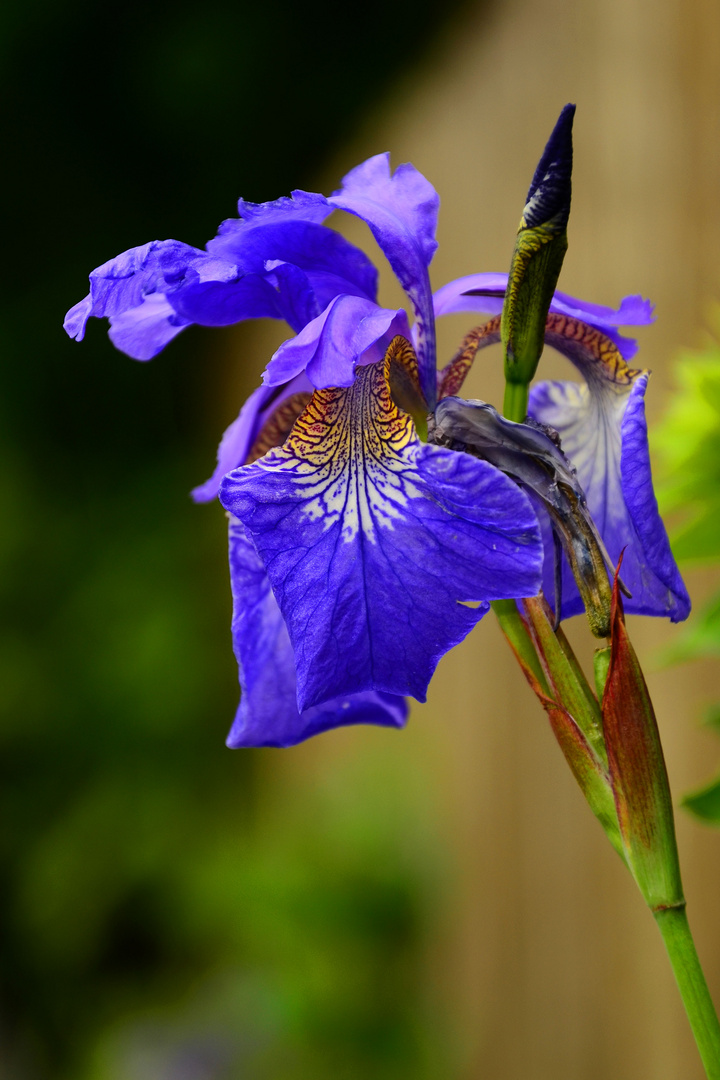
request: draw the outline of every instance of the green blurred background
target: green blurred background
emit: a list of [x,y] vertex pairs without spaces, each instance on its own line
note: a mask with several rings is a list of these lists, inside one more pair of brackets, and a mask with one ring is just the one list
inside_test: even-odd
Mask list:
[[[359,12],[335,5],[188,3],[116,6],[37,2],[7,4],[0,16],[5,179],[0,440],[2,640],[0,650],[0,948],[0,1077],[4,1080],[404,1080],[696,1080],[699,1064],[653,923],[579,796],[536,706],[490,618],[441,664],[426,707],[414,710],[406,732],[345,728],[290,751],[227,751],[223,742],[237,703],[237,676],[230,645],[224,518],[219,506],[194,507],[187,492],[211,472],[218,439],[284,333],[278,326],[186,331],[152,364],[137,364],[114,350],[98,322],[79,346],[60,330],[64,311],[84,295],[88,271],[129,246],[169,236],[202,246],[241,196],[261,202],[300,187],[329,192],[349,167],[383,149],[425,171],[443,197],[433,285],[464,273],[506,268],[529,178],[561,105],[577,100],[575,196],[562,288],[605,304],[640,290],[657,301],[658,324],[641,332],[642,361],[654,370],[649,413],[654,422],[675,395],[672,357],[701,340],[707,303],[718,295],[720,155],[720,11],[715,0],[452,0],[442,5],[373,0]],[[706,782],[718,759],[717,740],[696,724],[704,706],[719,699],[716,658],[650,673],[674,791]],[[687,896],[711,987],[720,998],[720,835],[684,817],[678,822]],[[502,388],[500,357],[489,352],[472,376],[468,393],[498,402]],[[632,633],[646,662],[677,640],[665,625],[635,622]],[[440,328],[441,359],[450,356],[469,323],[455,316]],[[689,571],[695,602],[717,587],[713,572]],[[360,223],[347,220],[342,230],[377,256]],[[547,355],[541,374],[568,377],[559,358]],[[384,300],[401,302],[385,272]]]

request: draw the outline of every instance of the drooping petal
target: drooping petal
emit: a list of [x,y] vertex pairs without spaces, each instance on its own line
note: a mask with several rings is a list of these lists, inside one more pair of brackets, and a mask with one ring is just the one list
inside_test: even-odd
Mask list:
[[[186,282],[182,288],[170,294],[167,299],[173,310],[188,324],[194,323],[205,326],[227,326],[252,318],[284,319],[285,315],[278,291],[266,277],[256,273],[250,273],[240,277],[235,272],[230,280],[203,280],[199,278]],[[306,291],[307,284],[304,278],[300,287]]]
[[[280,444],[307,403],[313,389],[306,376],[302,373],[281,387],[262,385],[253,392],[242,407],[238,416],[228,427],[222,437],[218,450],[216,467],[211,477],[192,491],[192,496],[196,502],[205,502],[216,498],[222,478],[226,473],[259,457],[274,445]],[[268,442],[267,427],[272,421],[277,431],[277,439]]]
[[243,221],[220,238],[223,242],[211,241],[207,249],[214,255],[220,253],[238,267],[235,279],[210,283],[189,283],[173,297],[173,304],[184,318],[202,325],[227,325],[255,315],[252,309],[248,310],[244,287],[246,281],[257,275],[271,294],[272,310],[261,312],[274,318],[283,318],[298,331],[319,314],[333,298],[341,294],[350,294],[374,301],[377,291],[377,271],[365,254],[332,230],[317,224],[292,220],[253,225],[246,229]]
[[304,370],[315,388],[346,387],[352,385],[356,364],[360,357],[379,342],[387,345],[395,334],[408,332],[405,311],[380,308],[371,301],[354,296],[340,296],[331,302],[322,314],[306,325],[297,336],[283,343],[270,360],[263,378],[268,385],[281,385]]
[[407,716],[407,705],[403,698],[371,692],[328,701],[298,713],[294,659],[287,629],[269,584],[265,570],[250,539],[240,522],[231,517],[229,524],[229,555],[233,605],[232,634],[241,687],[241,699],[227,742],[229,747],[291,746],[319,732],[354,723],[370,723],[398,728],[404,726]]
[[344,293],[375,300],[378,274],[366,255],[335,232],[318,223],[333,210],[323,196],[297,192],[294,198],[261,205],[241,203],[247,218],[224,223],[219,234],[205,252],[174,240],[156,241],[125,252],[94,270],[90,276],[90,294],[67,313],[64,327],[70,336],[82,340],[88,317],[110,317],[120,324],[112,338],[116,345],[137,359],[150,359],[188,323],[219,326],[261,316],[287,320],[296,331],[318,315],[334,296]]
[[[599,330],[612,340],[625,360],[630,360],[637,352],[637,341],[619,334],[617,326],[644,325],[653,322],[653,305],[639,295],[624,297],[618,309],[614,309],[580,300],[560,291],[556,291],[550,306],[550,311],[581,320]],[[470,275],[451,281],[434,294],[434,308],[436,317],[448,314],[470,312],[492,315],[499,314],[502,310],[508,275],[504,273],[483,273]]]
[[116,348],[139,361],[147,361],[152,359],[178,334],[187,326],[188,322],[178,315],[162,293],[152,293],[143,299],[139,305],[121,313],[110,317],[110,328],[108,335]]
[[389,154],[381,154],[371,158],[347,174],[340,191],[329,198],[330,203],[359,217],[367,223],[401,284],[411,299],[416,317],[415,338],[417,346],[421,386],[430,407],[434,407],[436,390],[436,355],[433,310],[428,268],[437,247],[435,236],[439,198],[431,184],[410,164],[402,164],[391,175]]
[[[594,522],[614,563],[625,548],[622,577],[632,596],[625,604],[630,613],[669,616],[672,621],[680,621],[689,615],[690,599],[674,560],[653,492],[644,409],[648,373],[630,369],[608,337],[589,326],[561,316],[549,317],[546,342],[567,355],[587,381],[583,384],[568,382],[543,382],[531,389],[529,411],[532,418],[555,429],[560,435],[563,450],[575,467]],[[563,568],[563,617],[582,612],[582,604],[567,566]],[[551,559],[546,558],[544,575],[546,594],[553,596]]]
[[[193,274],[193,279],[208,277],[226,279],[236,273],[232,266],[200,250],[174,240],[152,242],[126,251],[95,269],[90,275],[90,292],[87,297],[68,311],[64,325],[67,333],[78,341],[83,339],[88,317],[118,317],[141,307],[147,296],[164,297],[170,292],[178,288]],[[160,335],[157,320],[150,320],[148,334],[157,339]],[[147,313],[136,316],[136,322],[142,325]],[[168,321],[175,313],[172,309],[166,317]],[[150,345],[141,347],[142,352],[148,352]],[[149,355],[135,358],[149,359]]]
[[[318,390],[284,446],[223,479],[220,502],[244,523],[263,562],[286,622],[296,658],[299,708],[303,709],[334,696],[371,690],[422,699],[439,657],[464,638],[486,611],[489,599],[534,595],[539,587],[542,552],[536,516],[523,493],[491,465],[468,456],[418,442],[411,420],[392,403],[382,364],[361,367],[351,388]],[[462,602],[480,602],[476,609]]]

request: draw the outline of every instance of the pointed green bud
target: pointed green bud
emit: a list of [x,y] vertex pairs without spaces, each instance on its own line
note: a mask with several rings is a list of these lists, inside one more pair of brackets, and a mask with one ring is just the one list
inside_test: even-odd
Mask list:
[[610,660],[602,701],[602,716],[610,777],[614,793],[619,825],[628,864],[647,903],[655,913],[684,905],[675,834],[673,812],[668,780],[660,738],[653,708],[641,668],[627,633],[616,573],[612,599]]
[[543,349],[546,320],[567,247],[567,224],[570,212],[572,160],[572,128],[575,106],[568,103],[562,110],[533,178],[521,219],[511,264],[502,316],[501,326],[506,384],[506,416],[516,421],[524,421],[527,404],[527,387],[534,375]]

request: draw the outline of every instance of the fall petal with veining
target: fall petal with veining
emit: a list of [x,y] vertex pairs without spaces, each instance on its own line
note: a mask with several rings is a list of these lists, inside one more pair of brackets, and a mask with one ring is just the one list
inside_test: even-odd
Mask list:
[[411,420],[391,402],[383,363],[360,368],[352,388],[317,391],[284,446],[225,478],[219,495],[224,506],[244,523],[265,566],[287,626],[296,658],[300,709],[344,693],[372,690],[424,699],[427,685],[440,656],[464,638],[486,611],[489,600],[537,593],[542,552],[536,517],[525,495],[496,469],[469,456],[419,443]]

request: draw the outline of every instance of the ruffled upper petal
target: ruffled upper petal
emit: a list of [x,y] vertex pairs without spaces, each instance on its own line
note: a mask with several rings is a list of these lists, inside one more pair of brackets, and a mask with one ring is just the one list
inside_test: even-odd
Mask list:
[[[318,315],[333,298],[341,294],[350,294],[374,301],[377,291],[377,271],[365,254],[334,231],[315,223],[292,220],[264,222],[261,216],[251,218],[249,228],[243,222],[224,222],[224,234],[208,244],[208,252],[233,261],[237,268],[235,279],[208,284],[190,283],[173,297],[172,302],[179,314],[188,320],[203,325],[227,325],[258,315],[285,319],[297,332]],[[264,306],[260,297],[246,297],[247,281],[259,281],[266,289]],[[255,308],[248,306],[248,300],[256,304]]]
[[236,273],[232,266],[200,250],[174,240],[152,242],[126,251],[95,269],[90,275],[90,294],[68,312],[64,325],[68,334],[78,340],[83,340],[88,317],[117,317],[141,306],[147,296],[158,293],[164,295],[182,285],[191,274],[194,279],[210,276],[224,280]]
[[[587,383],[543,382],[531,389],[529,411],[532,418],[557,430],[564,450],[576,469],[592,518],[614,563],[625,548],[621,577],[633,596],[625,603],[629,613],[669,616],[673,622],[686,618],[691,607],[688,594],[673,558],[653,492],[644,410],[648,373],[629,369],[610,339],[593,328],[561,316],[549,319],[546,342],[565,354],[583,374]],[[582,604],[568,567],[563,568],[563,617],[582,612]],[[544,589],[553,596],[553,561],[548,555],[544,572]]]
[[250,273],[241,277],[234,275],[232,279],[223,281],[217,280],[205,281],[198,278],[185,284],[183,288],[168,296],[169,304],[186,325],[193,323],[205,326],[226,326],[252,318],[284,318],[278,291],[266,277],[256,273]]
[[430,407],[434,408],[436,389],[436,355],[433,310],[428,268],[437,247],[435,236],[439,203],[439,197],[430,183],[410,163],[402,165],[391,175],[389,154],[381,154],[371,158],[346,175],[341,190],[327,200],[333,205],[358,216],[367,223],[400,282],[412,301],[417,321],[415,339],[417,344],[421,386]]
[[407,705],[403,698],[374,692],[337,698],[315,706],[300,713],[297,708],[294,658],[287,629],[271,589],[264,567],[240,522],[231,517],[229,524],[229,555],[233,605],[232,634],[241,687],[241,700],[226,743],[231,747],[291,746],[319,732],[354,723],[370,723],[398,728],[404,726],[407,716]]
[[[585,302],[560,291],[556,291],[549,310],[578,319],[598,329],[613,341],[624,359],[629,361],[637,352],[637,342],[618,333],[617,326],[646,325],[653,321],[653,304],[637,295],[625,297],[617,309]],[[433,297],[435,316],[464,312],[483,313],[491,315],[499,314],[502,310],[508,274],[503,273],[483,273],[465,276],[450,282],[436,292]]]
[[[349,386],[353,383],[356,364],[360,357],[379,343],[387,345],[395,334],[407,334],[407,318],[404,311],[380,308],[370,301],[359,297],[343,295],[334,299],[319,316],[305,326],[297,336],[283,343],[270,360],[263,377],[267,385],[281,385],[304,370],[316,388]],[[366,359],[378,359],[374,354]]]
[[[351,388],[317,391],[285,444],[251,465],[229,474],[221,485],[220,502],[245,524],[267,571],[289,631],[296,659],[299,707],[303,709],[334,696],[372,690],[424,699],[427,685],[439,658],[467,635],[495,598],[534,595],[539,587],[542,551],[537,520],[526,496],[496,469],[470,456],[419,443],[410,419],[392,403],[381,363],[361,367]],[[462,601],[479,602],[478,608],[466,607]]]
[[[88,318],[107,316],[122,322],[112,337],[117,346],[137,359],[150,359],[188,323],[221,326],[260,316],[286,320],[297,331],[318,315],[334,296],[344,293],[374,301],[377,289],[377,271],[364,253],[333,231],[318,222],[332,210],[323,196],[299,192],[296,198],[260,205],[241,203],[247,218],[224,223],[219,234],[205,252],[173,240],[157,241],[126,251],[90,274],[91,293],[67,313],[64,329],[80,341]],[[167,305],[161,315],[161,300]]]
[[232,252],[236,245],[242,246],[242,240],[238,241],[238,234],[254,228],[297,221],[309,222],[321,225],[333,210],[326,197],[321,194],[297,189],[289,195],[262,203],[255,203],[239,198],[238,203],[238,217],[227,219],[221,223],[216,237],[208,243],[208,249],[226,258],[232,258]]

